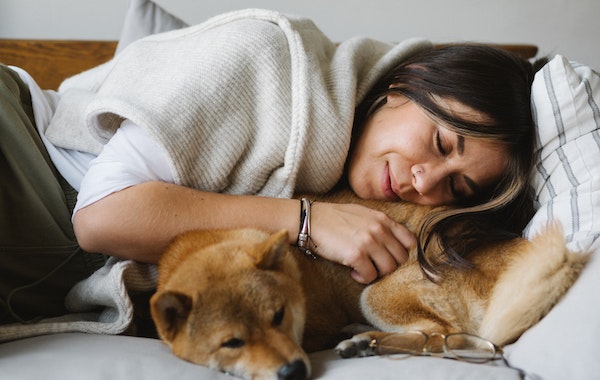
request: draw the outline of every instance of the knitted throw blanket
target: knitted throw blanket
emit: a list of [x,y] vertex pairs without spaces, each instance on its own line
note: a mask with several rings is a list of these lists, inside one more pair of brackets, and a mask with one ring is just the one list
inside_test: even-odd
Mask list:
[[93,96],[76,95],[79,101],[86,100],[80,109],[69,104],[65,95],[50,126],[53,142],[62,145],[78,140],[71,135],[73,114],[84,115],[85,123],[95,138],[102,143],[108,141],[125,117],[147,129],[165,148],[170,158],[177,184],[208,191],[288,197],[295,191],[323,193],[334,186],[341,176],[349,147],[355,105],[378,78],[407,56],[430,45],[422,41],[410,40],[395,46],[363,38],[352,39],[336,46],[310,20],[286,17],[276,12],[260,10],[246,10],[222,15],[197,26],[149,37],[132,44],[118,55]]
[[[329,190],[340,179],[349,147],[355,106],[379,77],[407,56],[431,45],[425,41],[409,40],[394,46],[364,38],[351,39],[338,45],[333,43],[308,20],[289,17],[272,11],[247,10],[219,16],[197,26],[148,37],[129,46],[108,63],[69,79],[59,88],[62,96],[46,136],[56,145],[97,154],[119,126],[123,119],[129,119],[148,130],[167,150],[178,184],[210,191],[289,197],[294,191],[321,192]],[[0,341],[50,333],[78,331],[114,334],[123,332],[132,322],[133,308],[128,292],[149,290],[155,286],[156,267],[111,258],[106,266],[74,287],[66,300],[73,314],[29,325],[0,325]]]

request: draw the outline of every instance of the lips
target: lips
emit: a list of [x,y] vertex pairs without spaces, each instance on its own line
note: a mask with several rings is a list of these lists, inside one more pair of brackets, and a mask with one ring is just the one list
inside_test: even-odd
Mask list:
[[384,170],[382,182],[382,189],[383,195],[386,200],[392,201],[396,201],[400,199],[398,195],[394,192],[393,187],[394,187],[393,183],[393,179],[390,174],[389,163],[386,163]]

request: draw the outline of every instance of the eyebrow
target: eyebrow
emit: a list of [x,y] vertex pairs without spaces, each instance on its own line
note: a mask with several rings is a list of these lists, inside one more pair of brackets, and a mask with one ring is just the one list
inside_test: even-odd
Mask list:
[[464,136],[460,135],[457,135],[457,151],[459,155],[462,155],[464,151],[465,140]]

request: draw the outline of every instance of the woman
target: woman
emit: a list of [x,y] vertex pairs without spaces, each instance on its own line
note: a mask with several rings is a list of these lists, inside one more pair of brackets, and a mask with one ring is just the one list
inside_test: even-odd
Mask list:
[[[499,212],[514,202],[514,197],[525,196],[526,181],[533,159],[533,131],[529,106],[529,87],[533,72],[531,65],[508,54],[480,46],[454,46],[415,55],[378,84],[361,106],[355,127],[357,141],[350,154],[347,169],[349,186],[361,197],[373,199],[402,200],[432,205],[485,203],[470,212],[489,210]],[[230,228],[250,225],[269,230],[288,229],[291,243],[297,242],[299,227],[299,203],[295,200],[226,195],[199,191],[162,182],[149,182],[127,188],[76,210],[74,221],[79,242],[85,250],[151,262],[156,260],[172,236],[192,228]],[[367,283],[393,270],[407,258],[407,250],[416,243],[412,234],[380,213],[353,205],[326,204],[318,202],[312,205],[312,240],[323,257],[353,267],[356,281]],[[500,226],[517,232],[521,225],[512,221]],[[199,217],[200,210],[210,218]],[[98,179],[92,186],[99,188]]]
[[[120,54],[85,107],[87,120],[100,125],[95,134],[106,141],[102,151],[84,174],[82,185],[69,181],[80,192],[72,223],[81,249],[146,262],[156,262],[166,245],[179,233],[196,228],[230,228],[249,226],[271,230],[288,229],[290,243],[296,244],[300,228],[300,203],[288,197],[295,191],[327,191],[337,183],[347,183],[361,197],[461,207],[432,217],[433,235],[420,236],[426,246],[428,237],[436,236],[457,249],[456,241],[444,238],[451,221],[475,220],[485,233],[496,227],[516,233],[528,217],[527,176],[533,161],[533,129],[528,98],[534,71],[530,64],[507,53],[482,46],[456,46],[432,50],[421,44],[407,44],[403,50],[366,40],[353,40],[336,47],[308,23],[269,13],[259,15],[262,21],[229,15],[199,28],[149,39]],[[311,249],[318,255],[353,268],[353,278],[365,284],[393,270],[407,259],[407,251],[417,243],[414,234],[379,212],[356,205],[315,202],[311,207]],[[199,49],[200,55],[185,45],[188,35],[209,41],[227,61],[215,61],[220,74],[232,68],[224,87],[219,80],[202,82],[202,91],[210,87],[210,107],[204,107],[191,84],[197,71],[203,70],[194,61],[206,62],[209,52]],[[53,121],[63,118],[61,105],[71,113],[74,101],[85,98],[77,88],[62,97]],[[278,133],[287,139],[297,131],[300,136],[299,152],[280,148]],[[151,44],[163,46],[168,38],[177,41],[178,49],[149,57]],[[243,86],[248,66],[260,85],[273,86],[256,97],[257,86]],[[319,111],[288,115],[299,98],[306,109]],[[165,113],[192,88],[189,102]],[[251,133],[241,134],[234,128],[243,128],[260,117]],[[262,99],[258,106],[243,107],[248,96]],[[220,128],[206,128],[207,120],[217,117]],[[216,138],[230,124],[232,138]],[[296,46],[304,46],[309,53],[297,58]],[[364,97],[354,117],[353,106]],[[206,172],[211,174],[206,186],[202,185]],[[197,136],[195,130],[210,129]],[[318,166],[325,155],[327,165]],[[283,125],[282,132],[273,126]]]

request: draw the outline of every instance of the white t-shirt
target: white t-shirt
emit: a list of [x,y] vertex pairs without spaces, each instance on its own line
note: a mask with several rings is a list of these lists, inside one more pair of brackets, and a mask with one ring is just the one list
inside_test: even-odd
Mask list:
[[174,182],[174,177],[165,151],[146,131],[129,120],[125,120],[115,134],[104,147],[100,155],[90,163],[87,175],[83,178],[74,212],[103,198],[115,192],[140,183],[152,181]]
[[42,90],[32,77],[23,69],[16,67],[11,67],[29,87],[31,95],[35,122],[42,140],[56,168],[72,187],[79,192],[74,212],[103,198],[110,194],[140,183],[157,180],[167,182],[173,182],[173,174],[166,153],[162,147],[144,130],[130,121],[125,120],[122,125],[97,157],[92,154],[75,150],[56,147],[45,137],[45,132],[49,124],[61,95],[54,90]]

